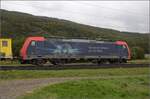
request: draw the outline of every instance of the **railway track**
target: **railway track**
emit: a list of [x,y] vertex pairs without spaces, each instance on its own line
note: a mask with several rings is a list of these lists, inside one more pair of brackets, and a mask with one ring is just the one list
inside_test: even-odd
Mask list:
[[69,64],[65,65],[53,65],[37,66],[0,66],[0,70],[56,70],[71,69],[91,69],[106,68],[127,68],[142,67],[150,67],[150,64],[99,64],[101,65],[93,64]]

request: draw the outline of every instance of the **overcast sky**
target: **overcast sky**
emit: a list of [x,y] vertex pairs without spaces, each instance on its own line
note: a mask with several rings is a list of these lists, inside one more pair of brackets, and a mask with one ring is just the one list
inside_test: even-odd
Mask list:
[[122,31],[135,32],[142,32],[144,33],[149,32],[149,1],[1,1],[1,8],[4,9],[12,11],[18,11],[33,14],[33,15],[44,16],[52,17],[69,20],[72,21],[79,23],[95,26],[99,27],[108,28],[114,29]]

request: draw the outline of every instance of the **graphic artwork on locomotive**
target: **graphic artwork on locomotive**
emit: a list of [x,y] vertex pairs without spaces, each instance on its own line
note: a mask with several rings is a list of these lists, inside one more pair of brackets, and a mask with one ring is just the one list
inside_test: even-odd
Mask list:
[[21,59],[21,63],[29,63],[38,65],[39,64],[44,64],[49,61],[50,62],[53,64],[71,63],[71,62],[82,61],[95,62],[99,64],[104,63],[123,63],[128,62],[126,61],[130,59],[130,51],[128,46],[126,42],[122,41],[111,42],[105,41],[101,41],[82,39],[63,39],[53,38],[35,37],[28,37],[25,42],[20,52]]

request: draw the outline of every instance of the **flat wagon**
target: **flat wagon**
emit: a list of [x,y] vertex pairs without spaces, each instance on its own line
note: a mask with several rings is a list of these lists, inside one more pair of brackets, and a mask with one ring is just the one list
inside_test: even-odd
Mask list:
[[12,40],[8,38],[0,38],[0,60],[8,59],[12,59],[13,58],[12,51]]

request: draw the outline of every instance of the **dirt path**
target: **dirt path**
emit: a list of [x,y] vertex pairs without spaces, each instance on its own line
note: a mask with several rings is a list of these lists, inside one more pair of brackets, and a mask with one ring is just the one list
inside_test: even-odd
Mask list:
[[59,83],[71,80],[89,79],[103,79],[118,78],[134,77],[148,76],[146,75],[138,75],[134,76],[113,76],[101,77],[103,76],[97,77],[74,77],[58,78],[44,78],[34,79],[18,80],[2,81],[0,83],[0,99],[16,99],[16,97],[20,96],[26,93],[32,92],[34,89],[45,86],[48,84],[52,84]]

